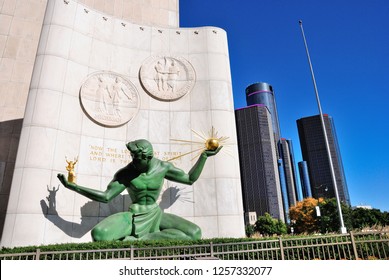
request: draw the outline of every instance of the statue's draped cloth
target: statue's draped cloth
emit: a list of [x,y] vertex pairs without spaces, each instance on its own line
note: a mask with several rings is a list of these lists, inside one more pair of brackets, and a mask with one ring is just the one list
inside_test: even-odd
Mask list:
[[136,211],[130,208],[130,210],[133,214],[133,222],[132,220],[133,228],[133,232],[135,237],[141,237],[151,233],[160,231],[160,223],[162,215],[162,211],[156,202],[155,204],[149,206],[148,209],[142,212]]

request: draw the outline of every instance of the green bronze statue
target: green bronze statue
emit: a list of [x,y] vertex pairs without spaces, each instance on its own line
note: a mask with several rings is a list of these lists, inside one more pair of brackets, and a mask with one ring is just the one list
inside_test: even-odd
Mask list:
[[132,203],[129,208],[129,212],[120,212],[107,217],[95,226],[91,232],[94,241],[129,240],[179,239],[184,240],[196,240],[201,238],[201,229],[193,223],[175,215],[162,212],[159,206],[156,202],[160,194],[163,184],[165,178],[171,181],[191,185],[199,178],[208,157],[216,155],[223,146],[210,150],[203,151],[196,163],[188,173],[186,173],[169,162],[162,161],[154,157],[153,146],[146,140],[142,139],[127,143],[127,147],[131,154],[133,160],[128,165],[118,171],[108,185],[106,191],[101,191],[81,186],[73,182],[69,182],[63,174],[58,174],[58,178],[65,187],[98,202],[107,203],[126,189],[131,197]]

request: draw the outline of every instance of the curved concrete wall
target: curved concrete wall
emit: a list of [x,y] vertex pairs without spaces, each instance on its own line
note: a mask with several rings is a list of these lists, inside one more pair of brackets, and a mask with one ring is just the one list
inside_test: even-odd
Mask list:
[[[41,32],[43,19],[48,0],[0,0],[0,234],[2,233],[6,210],[8,202],[15,163],[16,153],[19,141],[22,121],[24,117],[24,113],[39,39]],[[85,4],[86,8],[106,13],[108,15],[127,20],[134,23],[167,27],[178,27],[179,19],[178,0],[63,0],[62,5],[68,5],[71,1]]]
[[[89,9],[82,4],[70,1],[66,6],[62,0],[50,0],[46,11],[29,93],[1,244],[3,246],[20,246],[25,245],[91,241],[89,230],[99,221],[108,215],[120,211],[126,211],[130,202],[128,195],[123,194],[107,205],[93,202],[60,186],[55,174],[66,173],[66,157],[72,159],[78,156],[79,160],[76,166],[78,184],[104,190],[116,170],[125,165],[130,159],[124,145],[127,141],[142,138],[148,139],[154,146],[156,158],[166,159],[199,149],[197,134],[207,136],[213,125],[220,135],[229,137],[222,152],[216,157],[209,159],[199,180],[192,187],[166,182],[160,204],[164,211],[179,215],[198,224],[203,229],[203,238],[244,236],[243,216],[229,60],[226,33],[219,28],[174,29],[136,25]],[[89,75],[100,71],[121,76],[133,85],[138,93],[139,109],[128,123],[115,127],[101,125],[86,114],[80,103],[80,89]],[[152,96],[141,81],[142,75],[140,71],[154,57],[185,62],[193,68],[195,79],[193,89],[177,101],[162,101]],[[193,154],[172,162],[187,172],[193,164]],[[177,139],[193,141],[191,145],[171,139]],[[191,72],[182,65],[181,70]]]

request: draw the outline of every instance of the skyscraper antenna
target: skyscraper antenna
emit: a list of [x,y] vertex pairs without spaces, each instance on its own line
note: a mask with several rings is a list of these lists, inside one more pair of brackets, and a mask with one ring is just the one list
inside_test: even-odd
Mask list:
[[317,102],[321,121],[324,136],[325,140],[326,149],[331,173],[331,177],[337,202],[337,206],[339,215],[340,225],[340,231],[342,234],[348,232],[344,224],[339,196],[338,189],[336,181],[334,169],[329,144],[327,133],[326,131],[324,119],[320,102],[317,86],[310,57],[302,23],[302,20],[299,20],[299,23],[306,51],[308,61],[312,78],[313,83]]

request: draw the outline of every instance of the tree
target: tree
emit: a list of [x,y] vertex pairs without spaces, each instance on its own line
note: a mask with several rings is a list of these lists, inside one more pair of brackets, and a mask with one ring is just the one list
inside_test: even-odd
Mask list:
[[275,226],[276,230],[276,234],[279,235],[286,234],[288,231],[287,225],[283,222],[280,220],[276,220]]
[[246,235],[247,237],[251,237],[255,232],[255,226],[253,225],[247,225],[245,228]]
[[389,212],[386,211],[382,213],[381,220],[381,225],[382,227],[389,226]]
[[312,198],[306,198],[301,201],[297,202],[295,206],[290,207],[289,212],[289,216],[293,227],[296,233],[311,233],[316,232],[319,230],[316,213],[315,206],[318,206],[319,200]]
[[[296,233],[310,233],[319,232],[324,233],[335,232],[339,232],[340,226],[340,222],[337,202],[336,198],[322,199],[306,198],[302,201],[299,201],[296,205],[290,208],[289,215],[293,226]],[[389,212],[382,212],[378,209],[357,208],[353,209],[349,206],[343,203],[341,203],[342,216],[344,225],[348,230],[361,229],[368,227],[374,227],[379,225],[383,227],[389,225]],[[315,208],[317,206],[319,207],[321,215],[317,217]]]
[[[339,212],[338,211],[337,200],[334,198],[325,199],[321,198],[317,199],[311,198],[305,198],[304,200],[299,202],[294,206],[290,208],[289,213],[290,219],[294,222],[293,225],[296,233],[311,233],[318,232],[323,233],[334,232],[338,232],[340,228]],[[341,202],[342,215],[345,227],[348,229],[352,228],[351,208],[347,205]],[[317,217],[316,208],[318,205],[321,215]]]
[[[328,199],[322,200],[317,204],[320,208],[321,215],[319,219],[318,219],[320,231],[322,233],[334,232],[338,232],[340,228],[340,224],[338,207],[336,198],[330,198]],[[353,229],[351,213],[351,209],[347,204],[341,203],[342,216],[344,225],[347,229]]]
[[279,235],[287,233],[287,228],[285,224],[280,220],[275,219],[271,217],[269,213],[265,213],[265,215],[263,216],[258,217],[257,221],[255,224],[255,230],[261,234],[264,235],[272,235],[276,234]]
[[389,213],[387,212],[382,212],[378,209],[377,209],[356,208],[352,210],[352,224],[353,228],[358,229],[362,229],[368,227],[372,227],[380,225],[382,227],[386,227],[389,223]]

